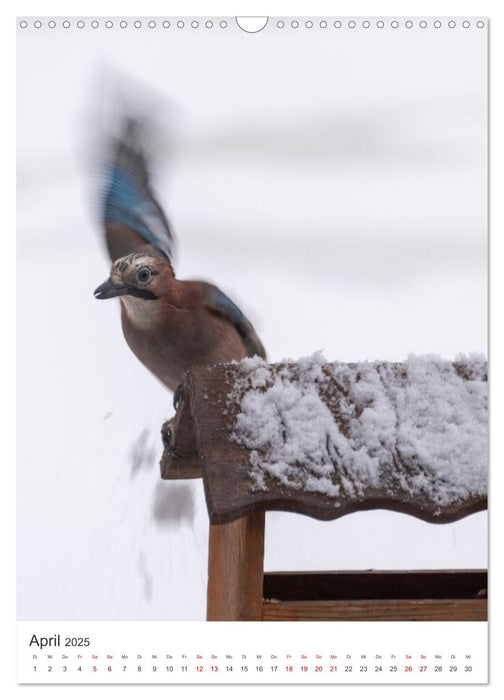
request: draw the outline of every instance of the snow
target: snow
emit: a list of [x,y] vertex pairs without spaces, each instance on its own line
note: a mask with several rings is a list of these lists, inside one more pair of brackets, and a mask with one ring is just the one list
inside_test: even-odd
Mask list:
[[[321,347],[328,358],[349,362],[377,357],[400,361],[410,353],[435,352],[448,359],[473,349],[487,352],[486,84],[483,80],[487,59],[484,32],[433,32],[426,55],[423,34],[344,33],[337,41],[308,33],[284,36],[284,51],[278,52],[278,37],[263,31],[258,35],[138,31],[99,32],[34,29],[18,36],[18,215],[17,219],[18,283],[18,554],[17,599],[20,620],[205,619],[208,533],[208,516],[201,482],[162,482],[157,465],[161,455],[160,425],[172,415],[171,395],[130,353],[121,331],[118,302],[96,302],[91,293],[110,273],[92,206],[93,185],[86,182],[88,114],[98,107],[93,77],[107,64],[151,89],[174,105],[174,118],[183,135],[154,185],[178,237],[177,277],[210,280],[231,296],[253,322],[273,363],[284,357],[308,356]],[[482,568],[486,567],[486,512],[441,527],[390,511],[368,511],[327,523],[288,513],[267,513],[265,570]],[[315,486],[325,477],[314,474]]]
[[410,498],[425,496],[439,508],[475,496],[485,495],[487,487],[487,400],[486,361],[483,355],[459,356],[455,364],[435,356],[411,356],[400,366],[386,362],[328,363],[320,352],[293,363],[286,362],[275,367],[257,358],[244,360],[238,366],[238,378],[229,397],[229,404],[239,404],[232,435],[233,439],[250,450],[251,475],[258,489],[267,490],[269,478],[288,487],[324,494],[337,502],[343,497],[362,495],[367,487],[382,487],[393,495],[398,488]]

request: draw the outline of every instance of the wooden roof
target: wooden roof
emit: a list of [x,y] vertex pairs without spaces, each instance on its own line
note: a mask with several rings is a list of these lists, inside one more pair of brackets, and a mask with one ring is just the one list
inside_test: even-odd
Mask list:
[[[222,524],[256,511],[279,510],[301,513],[320,520],[331,520],[356,511],[383,508],[408,514],[433,523],[451,522],[487,508],[486,487],[464,492],[463,496],[442,504],[433,495],[439,476],[432,470],[424,469],[421,475],[424,480],[429,479],[433,488],[421,488],[413,493],[410,487],[412,478],[418,476],[420,467],[415,455],[405,456],[391,450],[389,462],[384,464],[378,482],[358,485],[355,489],[347,488],[352,476],[344,459],[335,459],[332,479],[335,487],[341,486],[337,496],[307,490],[295,485],[288,486],[273,478],[266,476],[260,489],[251,469],[251,450],[235,441],[232,436],[237,415],[240,409],[236,386],[243,386],[243,367],[236,364],[200,368],[186,375],[180,403],[175,417],[163,426],[162,432],[165,448],[161,462],[161,474],[163,479],[195,478],[203,476],[207,505],[211,524]],[[345,388],[330,378],[320,394],[342,432],[346,430],[346,417],[338,412],[338,392],[345,392]],[[405,367],[400,363],[386,363],[385,381],[407,381]],[[454,363],[453,368],[465,383],[473,380],[462,365]],[[287,365],[267,365],[274,374],[280,372]],[[347,365],[354,370],[358,365]]]

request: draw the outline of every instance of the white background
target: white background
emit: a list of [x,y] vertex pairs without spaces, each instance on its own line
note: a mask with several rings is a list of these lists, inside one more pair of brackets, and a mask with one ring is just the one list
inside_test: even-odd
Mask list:
[[[254,310],[250,302],[245,295],[241,296],[241,288],[239,284],[234,287],[231,285],[231,289],[236,288],[237,291],[240,290],[240,300],[246,308],[247,311],[254,311]],[[346,357],[343,353],[339,355],[341,351],[339,346],[337,349],[337,353],[332,350],[333,345],[330,349],[326,345],[325,349],[328,356],[338,357],[338,359],[351,359]],[[271,341],[267,338],[267,331],[259,324],[258,320],[260,317],[257,313],[253,318],[256,322],[259,328],[264,335],[265,341],[271,345]],[[437,14],[441,14],[441,8],[438,3],[435,9],[430,8],[425,4],[422,7],[422,11],[426,12],[429,9]],[[187,249],[188,243],[186,240],[185,235],[181,243],[181,253],[185,253]],[[463,9],[469,13],[476,11],[470,8],[463,8],[460,4],[457,6],[459,13]],[[450,351],[447,352],[445,347],[437,350],[446,356],[450,356]],[[144,379],[145,383],[152,381],[149,376],[145,372]],[[391,14],[394,8],[390,6],[387,8],[382,9],[390,14]],[[179,268],[182,272],[183,259],[184,255],[180,255],[180,264]],[[483,12],[484,9],[483,6],[478,6],[478,12]],[[352,6],[354,13],[357,9],[355,2]],[[271,358],[275,359],[278,357],[287,353],[284,352],[279,355]],[[342,6],[340,14],[345,14],[344,8]],[[103,6],[100,10],[101,13],[105,12]],[[167,9],[163,8],[163,12],[169,13]],[[219,278],[219,283],[224,286],[223,282]],[[371,350],[369,356],[371,356],[375,353]],[[173,204],[174,203],[170,202],[170,208],[173,208]],[[319,10],[321,11],[316,14],[323,14],[323,10]],[[109,324],[105,327],[111,328],[111,324]],[[325,347],[321,343],[318,347]],[[288,354],[294,355],[297,353],[293,352]],[[464,350],[469,348],[463,347],[464,348],[458,348]],[[413,350],[417,350],[417,348],[412,348]],[[224,11],[222,10],[219,12],[224,13]],[[179,234],[182,239],[180,230]],[[418,11],[418,7],[414,9]],[[228,285],[227,289],[229,290],[230,288]],[[363,8],[362,13],[365,13]],[[477,348],[470,348],[471,349],[479,349]],[[260,305],[258,309],[260,312]],[[312,6],[310,9],[314,9]],[[445,14],[449,14],[446,11]],[[187,263],[187,257],[186,259],[186,265]],[[139,369],[142,370],[141,366]],[[143,9],[146,11],[146,8]],[[187,9],[184,10],[187,12]],[[393,359],[392,357],[389,359]],[[347,12],[348,15],[348,9]],[[315,14],[315,12],[312,13]],[[370,8],[365,8],[366,9]]]
[[[272,362],[323,350],[328,360],[404,360],[409,353],[435,353],[452,360],[459,352],[487,353],[486,29],[476,27],[430,28],[278,29],[273,21],[257,35],[246,34],[231,21],[228,28],[117,29],[24,29],[18,37],[18,465],[18,616],[22,620],[121,619],[205,620],[207,519],[201,482],[164,483],[159,479],[160,425],[171,413],[171,397],[127,349],[120,327],[117,302],[97,303],[91,292],[109,274],[87,190],[100,186],[88,178],[84,150],[95,141],[95,115],[111,99],[99,81],[104,68],[122,73],[170,101],[160,119],[177,145],[157,183],[180,241],[175,267],[180,278],[202,277],[217,282],[254,320]],[[441,528],[395,512],[361,512],[327,524],[291,514],[267,514],[265,570],[482,568],[486,566],[485,512]]]

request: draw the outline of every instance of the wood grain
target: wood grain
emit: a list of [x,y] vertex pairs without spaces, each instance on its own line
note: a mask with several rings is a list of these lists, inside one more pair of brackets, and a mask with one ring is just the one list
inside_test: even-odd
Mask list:
[[287,601],[265,600],[263,607],[263,621],[451,621],[487,621],[487,601],[483,599],[431,600],[427,599],[415,600],[401,600],[387,599],[389,600],[301,601]]
[[[220,365],[196,369],[187,375],[176,416],[162,427],[165,450],[161,463],[162,479],[203,477],[207,505],[210,518],[209,549],[209,574],[207,596],[207,620],[487,620],[486,579],[486,571],[332,572],[275,572],[263,574],[264,542],[264,511],[281,510],[300,513],[322,520],[331,520],[356,511],[383,508],[408,514],[433,523],[451,522],[488,507],[486,495],[479,493],[441,507],[430,500],[426,490],[413,496],[401,487],[405,479],[418,473],[414,457],[411,464],[393,458],[393,467],[379,486],[366,486],[349,496],[344,492],[336,498],[287,487],[271,480],[266,490],[258,490],[250,474],[249,452],[231,439],[237,411],[237,403],[228,400],[235,383],[237,366]],[[333,386],[325,399],[343,433],[346,427],[334,407],[338,388]],[[387,373],[405,373],[402,365],[387,363]],[[345,464],[335,464],[336,478],[340,478],[339,469],[348,478]],[[463,368],[454,364],[457,373],[464,379]]]
[[[266,490],[258,490],[251,474],[249,451],[232,440],[233,425],[238,410],[236,404],[230,403],[228,396],[233,388],[238,365],[217,365],[197,369],[187,375],[185,389],[190,399],[190,412],[185,414],[187,420],[193,421],[197,453],[199,454],[209,515],[211,524],[222,524],[258,511],[279,510],[300,513],[321,520],[332,520],[357,511],[375,509],[386,509],[404,513],[432,523],[448,523],[487,508],[486,495],[476,494],[441,507],[431,500],[427,490],[413,495],[402,487],[404,475],[414,476],[417,472],[414,458],[411,464],[393,462],[395,466],[391,467],[386,479],[374,486],[368,485],[350,495],[344,489],[338,498],[285,486],[274,480],[268,482]],[[335,465],[335,479],[345,477],[345,465]],[[334,412],[334,401],[339,387],[330,387],[331,409]],[[399,373],[405,371],[399,362],[387,370]],[[335,420],[341,419],[335,413]]]
[[375,599],[460,599],[485,598],[487,587],[487,572],[483,570],[462,570],[392,571],[384,571],[264,572],[264,598],[279,599],[283,601],[302,600],[344,600]]
[[207,602],[207,620],[219,621],[232,620],[261,620],[262,614],[263,585],[264,533],[264,513],[258,512],[227,524],[210,526]]
[[[165,448],[160,462],[161,477],[168,480],[175,479],[201,478],[201,465],[196,443],[194,428],[194,422],[190,406],[190,399],[188,395],[187,386],[183,388],[177,411],[174,417],[163,425],[161,431],[163,443]],[[175,451],[179,456],[173,455]]]

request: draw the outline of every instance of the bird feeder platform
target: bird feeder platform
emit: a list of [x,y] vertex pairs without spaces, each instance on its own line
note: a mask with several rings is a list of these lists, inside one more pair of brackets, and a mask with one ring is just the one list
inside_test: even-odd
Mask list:
[[[486,365],[465,362],[403,363],[319,364],[310,366],[300,363],[270,365],[249,362],[197,368],[186,375],[175,417],[161,428],[165,448],[160,465],[162,479],[202,478],[210,522],[207,604],[207,620],[487,620],[486,570],[395,571],[263,572],[266,510],[289,511],[321,520],[332,520],[357,511],[375,509],[392,510],[438,524],[453,522],[486,508]],[[314,447],[304,448],[300,460],[292,459],[289,447],[304,445],[303,428]]]

